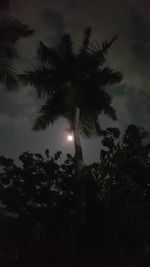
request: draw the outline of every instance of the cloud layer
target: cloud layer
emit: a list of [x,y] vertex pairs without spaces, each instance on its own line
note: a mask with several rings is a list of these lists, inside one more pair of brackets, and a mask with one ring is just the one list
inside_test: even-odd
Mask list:
[[[29,39],[21,41],[18,45],[19,53],[22,63],[17,63],[21,70],[35,62],[36,50],[39,40],[42,40],[48,44],[54,45],[65,32],[71,32],[76,44],[79,44],[84,28],[91,24],[93,31],[93,39],[101,41],[107,38],[109,39],[117,33],[119,36],[118,40],[114,44],[108,56],[108,64],[114,68],[123,72],[124,76],[123,82],[118,86],[110,88],[110,92],[114,97],[114,105],[118,114],[118,122],[115,124],[123,129],[130,123],[136,123],[137,125],[144,126],[150,131],[149,119],[150,115],[150,0],[128,0],[124,1],[116,0],[95,0],[91,1],[83,0],[70,1],[46,0],[11,0],[11,12],[17,17],[32,27],[35,31],[35,35]],[[65,143],[65,131],[67,126],[62,119],[54,127],[50,127],[46,132],[36,133],[31,132],[32,123],[36,109],[39,103],[34,92],[31,88],[20,88],[20,92],[11,94],[2,89],[0,93],[0,128],[2,133],[0,143],[0,154],[15,155],[29,148],[32,151],[43,151],[47,146],[53,151],[59,149],[63,149],[65,153],[74,151],[70,144]],[[100,140],[93,140],[89,141],[85,140],[83,143],[86,161],[98,160],[99,152]],[[102,119],[102,125],[107,126],[113,125],[114,123],[103,117]]]

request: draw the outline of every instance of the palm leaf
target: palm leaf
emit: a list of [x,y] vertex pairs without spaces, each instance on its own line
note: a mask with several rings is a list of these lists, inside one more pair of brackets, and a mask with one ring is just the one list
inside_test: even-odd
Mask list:
[[104,110],[104,114],[108,115],[111,119],[116,120],[117,120],[117,115],[115,110],[112,106],[108,105],[106,106],[105,106]]
[[66,92],[69,89],[67,88],[60,88],[60,90],[54,91],[56,92],[51,95],[50,95],[46,101],[41,107],[38,113],[37,119],[35,121],[33,128],[34,130],[38,131],[41,129],[45,129],[49,124],[53,124],[59,117],[63,117],[67,119],[68,121],[72,122],[73,118],[74,118],[73,114],[74,110],[74,106],[70,98],[68,99]]
[[96,40],[95,43],[91,43],[88,48],[88,51],[91,55],[97,62],[98,66],[102,66],[105,62],[106,61],[105,56],[107,53],[112,44],[118,37],[116,34],[109,42],[107,40],[103,42],[101,43],[103,44],[99,44]]
[[94,78],[98,80],[99,84],[103,86],[110,85],[117,83],[119,83],[122,79],[123,77],[121,72],[112,71],[114,70],[108,67],[106,67],[104,68],[97,73],[96,77]]
[[33,130],[37,131],[46,129],[49,125],[49,124],[53,124],[59,117],[61,115],[58,108],[57,110],[56,108],[53,104],[53,99],[51,96],[46,102],[44,105],[42,105],[38,113],[38,115],[33,126]]
[[80,53],[85,53],[87,50],[90,43],[91,29],[91,27],[88,27],[84,32],[84,36],[81,48],[79,49]]
[[72,40],[70,34],[65,34],[62,38],[59,45],[58,44],[58,49],[60,54],[62,58],[65,58],[65,60],[69,59],[73,57],[74,57],[74,55],[72,45],[73,45]]
[[13,65],[5,61],[1,61],[0,64],[0,83],[4,85],[9,89],[7,90],[13,90],[18,88],[18,76],[16,72],[16,70]]
[[38,97],[41,97],[50,94],[51,90],[50,79],[50,72],[48,68],[43,66],[43,67],[36,68],[29,70],[28,70],[22,74],[19,75],[20,81],[25,85],[30,84],[30,85],[35,87],[37,92]]
[[14,43],[20,39],[20,38],[24,38],[29,36],[33,34],[34,31],[30,29],[27,25],[22,23],[17,19],[15,19],[11,17],[6,17],[8,18],[4,18],[0,19],[0,30],[1,42],[6,43]]
[[48,127],[50,123],[50,119],[48,115],[49,114],[44,113],[40,114],[40,112],[38,117],[37,117],[35,121],[32,129],[36,131],[44,130]]
[[22,38],[30,36],[33,32],[27,25],[23,24],[18,20],[11,17],[0,18],[0,34],[1,38],[0,45],[0,82],[8,88],[8,90],[13,90],[17,88],[18,88],[18,75],[17,75],[15,67],[12,65],[11,61],[16,54],[15,45],[14,47],[15,42]]
[[39,49],[38,47],[37,52],[38,56],[41,61],[41,62],[51,64],[54,66],[56,66],[61,63],[61,58],[57,50],[58,49],[53,48],[50,48],[46,46],[43,42],[40,42]]
[[89,119],[91,118],[85,119],[80,121],[80,132],[82,136],[88,138],[100,136],[102,133],[102,131],[98,121],[98,119],[97,119],[93,117],[94,118]]
[[116,39],[117,41],[118,35],[116,35],[108,42],[107,40],[103,42],[102,43],[102,50],[104,54],[106,54],[111,46]]

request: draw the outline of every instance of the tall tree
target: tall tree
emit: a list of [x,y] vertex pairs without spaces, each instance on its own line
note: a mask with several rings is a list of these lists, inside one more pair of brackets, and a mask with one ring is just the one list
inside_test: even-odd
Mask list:
[[40,42],[40,45],[37,51],[37,55],[40,63],[32,69],[25,72],[21,77],[26,84],[31,83],[36,89],[39,97],[45,97],[45,102],[40,109],[36,120],[34,124],[33,129],[37,131],[47,128],[50,123],[54,123],[59,117],[64,117],[70,122],[70,128],[74,133],[75,154],[77,174],[78,178],[83,164],[83,158],[80,140],[80,134],[90,137],[102,133],[98,121],[99,115],[103,112],[113,119],[116,119],[116,115],[115,111],[111,105],[112,97],[103,89],[107,85],[111,85],[120,82],[122,79],[122,74],[108,67],[104,66],[105,61],[105,56],[113,42],[116,40],[116,35],[110,42],[106,41],[100,45],[98,42],[92,43],[90,42],[91,28],[85,29],[83,41],[80,47],[77,51],[73,51],[73,43],[70,34],[65,34],[58,45],[55,47],[47,47],[44,43]]

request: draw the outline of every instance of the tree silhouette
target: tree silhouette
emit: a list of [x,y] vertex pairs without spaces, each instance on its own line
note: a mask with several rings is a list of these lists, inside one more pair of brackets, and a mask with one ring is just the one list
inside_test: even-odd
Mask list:
[[[74,161],[71,155],[67,155],[67,159],[60,167],[57,162],[61,153],[57,152],[53,157],[49,157],[49,152],[47,149],[46,153],[46,157],[44,157],[39,154],[33,154],[25,151],[19,158],[22,164],[19,168],[12,159],[8,159],[4,157],[0,157],[0,165],[3,169],[0,174],[0,184],[1,200],[3,204],[2,210],[5,217],[8,213],[12,222],[13,220],[12,231],[9,237],[5,235],[6,244],[12,241],[12,245],[22,267],[22,265],[26,258],[34,257],[33,252],[43,241],[39,240],[42,233],[45,237],[44,244],[50,236],[49,246],[47,249],[52,257],[54,252],[56,258],[63,248],[59,246],[59,241],[64,247],[64,251],[68,246],[68,251],[71,251],[68,244],[70,237],[68,233],[68,225],[70,225],[71,217],[71,210],[75,209],[74,200],[75,183],[74,174]],[[4,233],[8,232],[9,230],[7,225],[2,225],[2,219],[0,225],[2,228]],[[41,245],[40,247],[41,252],[45,253]],[[11,241],[11,236],[14,231],[14,234]],[[0,242],[3,236],[1,234]],[[9,250],[6,254],[9,256]],[[46,245],[44,247],[46,250]],[[53,254],[51,251],[52,248]]]
[[96,266],[111,266],[115,267],[124,266],[139,266],[137,263],[144,254],[144,243],[148,241],[148,236],[147,232],[150,224],[149,211],[149,200],[150,194],[149,183],[150,161],[149,155],[150,147],[144,141],[147,134],[146,130],[130,125],[121,139],[118,128],[109,128],[105,131],[103,139],[103,149],[101,150],[100,163],[94,163],[88,166],[84,166],[82,173],[82,179],[77,180],[75,174],[75,160],[69,153],[63,164],[59,164],[60,152],[51,157],[47,149],[45,156],[25,152],[19,158],[22,164],[16,165],[13,160],[4,157],[0,157],[0,200],[1,204],[0,209],[0,247],[1,251],[0,262],[2,257],[6,260],[14,261],[17,255],[20,266],[33,265],[39,266],[47,260],[47,265],[57,266],[64,265],[83,266],[83,262],[86,266],[91,266],[91,261]]
[[101,129],[98,122],[99,115],[103,112],[113,119],[116,119],[116,114],[111,105],[112,97],[103,89],[107,85],[111,85],[120,82],[122,79],[122,75],[120,72],[116,72],[110,68],[104,65],[106,60],[105,57],[109,49],[116,38],[116,35],[109,43],[108,41],[102,42],[102,46],[96,42],[94,43],[90,43],[91,29],[89,28],[85,31],[82,44],[78,50],[74,53],[72,40],[69,34],[64,35],[59,44],[55,47],[48,47],[41,42],[37,52],[39,61],[40,63],[34,68],[25,72],[21,77],[27,85],[29,83],[35,87],[39,97],[45,97],[45,102],[41,107],[38,113],[38,116],[34,124],[33,129],[37,131],[47,128],[50,123],[54,123],[60,116],[66,118],[70,125],[70,130],[74,132],[75,153],[76,163],[78,172],[79,174],[83,164],[83,158],[80,140],[80,134],[90,137],[101,133]]
[[[119,129],[115,128],[108,128],[105,133],[102,143],[104,147],[100,153],[100,164],[103,171],[101,173],[101,182],[104,187],[103,195],[100,196],[107,202],[106,199],[109,201],[110,205],[114,205],[113,201],[115,201],[119,209],[120,206],[120,212],[124,212],[121,216],[123,220],[123,214],[127,217],[125,213],[126,209],[128,210],[136,208],[140,208],[139,202],[143,197],[143,201],[148,195],[149,173],[150,164],[149,153],[149,146],[146,144],[144,144],[146,137],[148,137],[148,132],[143,129],[138,127],[134,125],[129,125],[122,138],[120,138],[120,133]],[[118,193],[118,187],[121,188],[120,195]],[[114,194],[117,193],[117,195]]]
[[[17,73],[16,68],[13,63],[13,60],[16,55],[15,46],[16,42],[23,38],[25,38],[33,34],[33,30],[32,30],[26,25],[19,21],[19,20],[12,17],[8,14],[5,11],[5,13],[1,15],[0,22],[0,83],[4,85],[5,85],[8,90],[13,90],[17,88],[18,86],[18,77]],[[3,9],[7,9],[9,5],[9,1],[2,1],[0,5],[1,5],[0,8]]]
[[[102,141],[103,148],[100,153],[100,164],[95,163],[85,168],[86,176],[90,184],[88,188],[89,192],[86,193],[88,203],[87,220],[92,221],[94,225],[92,235],[94,235],[94,229],[96,238],[100,232],[99,240],[104,236],[104,245],[108,237],[107,249],[113,251],[113,257],[119,260],[120,264],[116,262],[114,266],[147,266],[148,261],[143,265],[142,262],[147,254],[144,243],[149,243],[149,227],[150,223],[149,210],[149,199],[150,195],[149,186],[150,178],[149,174],[150,170],[150,146],[145,140],[148,136],[148,132],[134,125],[129,125],[124,134],[121,138],[119,128],[108,128],[104,133]],[[95,209],[94,201],[99,204],[95,211]],[[102,227],[104,233],[101,233],[98,227]]]

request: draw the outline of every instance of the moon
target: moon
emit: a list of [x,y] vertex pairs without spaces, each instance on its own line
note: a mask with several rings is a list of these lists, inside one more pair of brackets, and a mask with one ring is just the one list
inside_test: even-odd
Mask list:
[[68,135],[67,138],[68,141],[71,142],[73,141],[73,135]]

